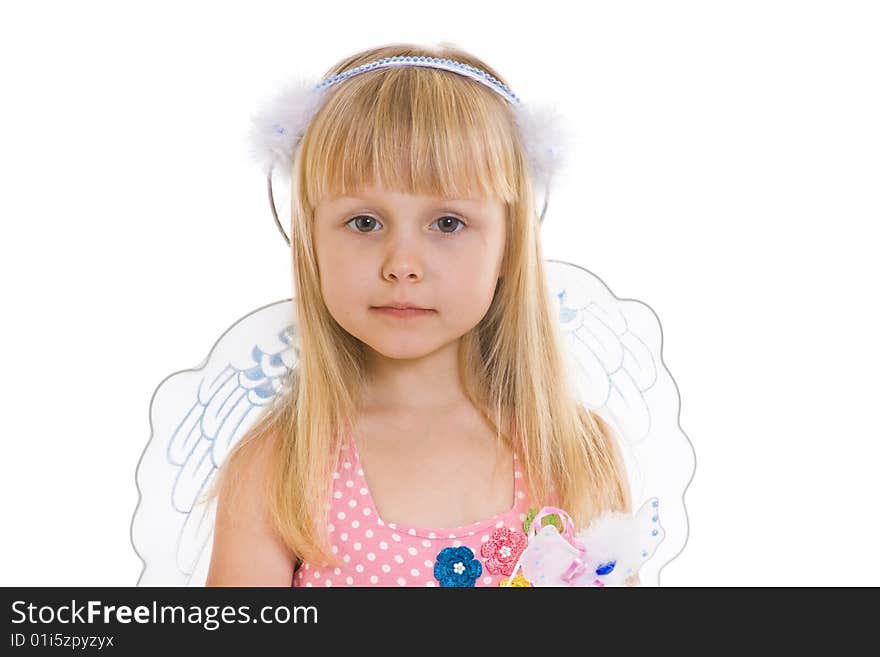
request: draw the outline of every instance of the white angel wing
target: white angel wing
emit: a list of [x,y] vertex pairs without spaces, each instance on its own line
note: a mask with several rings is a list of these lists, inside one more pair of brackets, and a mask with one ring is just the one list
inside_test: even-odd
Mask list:
[[[288,374],[299,360],[292,299],[263,307],[244,317],[223,334],[201,367],[173,374],[160,383],[151,402],[152,435],[138,465],[137,480],[141,497],[132,522],[132,543],[145,564],[138,585],[202,585],[206,578],[213,532],[214,506],[197,503],[233,445],[244,435],[262,409],[284,386]],[[617,299],[599,279],[585,269],[566,262],[546,260],[548,278],[557,307],[569,371],[579,399],[619,433],[634,504],[648,497],[664,500],[667,539],[652,546],[659,557],[646,562],[639,573],[643,585],[657,585],[660,568],[680,552],[687,537],[687,521],[683,501],[677,505],[693,474],[693,450],[677,422],[679,403],[676,387],[662,363],[660,325],[652,311],[639,301]]]
[[180,585],[202,586],[206,580],[212,545],[215,504],[206,505],[199,501],[228,453],[255,421],[261,409],[286,387],[288,374],[299,360],[292,300],[287,300],[260,308],[238,321],[223,334],[199,368],[174,373],[162,381],[153,395],[150,408],[152,435],[138,465],[136,478],[141,498],[133,518],[131,531],[134,548],[145,564],[137,585],[175,586]]
[[552,296],[556,302],[571,381],[581,403],[600,416],[617,432],[630,482],[633,506],[637,506],[645,500],[663,499],[666,540],[656,550],[659,557],[644,564],[640,574],[641,585],[658,586],[660,569],[680,552],[687,539],[687,519],[682,497],[695,471],[693,448],[678,423],[679,397],[675,384],[662,361],[662,331],[657,317],[647,305],[639,301],[618,299],[594,274],[579,266],[562,261],[545,260]]

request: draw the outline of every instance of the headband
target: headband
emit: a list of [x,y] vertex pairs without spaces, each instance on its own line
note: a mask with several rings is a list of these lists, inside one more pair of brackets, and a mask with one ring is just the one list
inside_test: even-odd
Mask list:
[[324,101],[327,90],[354,76],[378,69],[403,66],[429,67],[447,71],[473,79],[502,96],[513,106],[516,123],[524,144],[533,182],[544,189],[544,204],[539,219],[543,222],[549,198],[550,180],[563,162],[562,144],[566,142],[567,129],[555,109],[548,105],[539,106],[522,102],[508,87],[483,70],[455,60],[422,56],[395,56],[373,61],[348,70],[315,84],[307,80],[299,79],[292,82],[253,116],[249,138],[251,154],[258,163],[266,176],[270,207],[277,226],[289,246],[290,241],[279,221],[272,188],[272,173],[278,173],[287,179],[290,177],[295,151],[307,128]]

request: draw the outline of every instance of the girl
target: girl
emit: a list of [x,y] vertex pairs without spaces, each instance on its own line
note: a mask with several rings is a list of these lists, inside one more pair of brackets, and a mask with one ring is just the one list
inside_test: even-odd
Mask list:
[[[499,586],[510,573],[525,544],[524,526],[531,511],[549,504],[567,510],[579,530],[605,510],[631,512],[627,478],[614,434],[600,417],[578,404],[564,374],[564,355],[546,285],[528,156],[510,105],[501,95],[465,76],[427,67],[403,66],[368,70],[330,88],[305,131],[292,160],[291,237],[300,355],[286,394],[281,394],[227,457],[210,494],[219,498],[207,585],[338,586]],[[389,45],[356,54],[331,68],[330,76],[389,56],[445,57],[481,69],[506,85],[494,69],[460,49]]]

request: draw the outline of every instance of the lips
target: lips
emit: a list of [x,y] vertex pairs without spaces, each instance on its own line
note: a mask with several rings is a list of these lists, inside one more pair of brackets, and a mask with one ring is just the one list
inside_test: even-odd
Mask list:
[[432,315],[436,312],[432,309],[424,309],[412,307],[400,309],[402,308],[389,307],[373,307],[372,309],[381,314],[389,317],[400,318],[407,318],[424,317]]
[[412,304],[390,304],[388,305],[375,307],[375,308],[386,309],[409,310],[431,310],[430,308],[426,308],[422,307]]

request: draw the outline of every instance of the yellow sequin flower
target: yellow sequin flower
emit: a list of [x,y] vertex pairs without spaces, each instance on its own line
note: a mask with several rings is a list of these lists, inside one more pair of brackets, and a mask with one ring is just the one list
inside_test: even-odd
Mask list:
[[[514,587],[532,587],[531,583],[524,577],[522,573],[518,573],[513,579],[509,586]],[[509,578],[503,578],[498,586],[506,587],[509,580]]]

